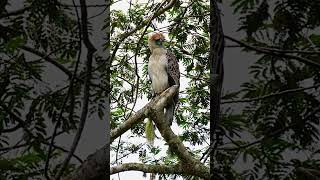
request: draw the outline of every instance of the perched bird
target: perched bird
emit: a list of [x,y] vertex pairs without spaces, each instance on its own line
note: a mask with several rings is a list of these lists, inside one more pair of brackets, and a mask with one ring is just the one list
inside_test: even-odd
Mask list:
[[[151,85],[154,95],[158,95],[168,88],[174,85],[180,85],[180,76],[179,65],[177,60],[174,54],[168,50],[162,45],[165,40],[164,34],[156,32],[149,37],[148,44],[151,51],[151,55],[149,59],[148,68],[148,73],[151,80]],[[165,108],[165,115],[168,121],[170,126],[171,126],[173,120],[175,107],[178,101],[178,92],[168,104]]]

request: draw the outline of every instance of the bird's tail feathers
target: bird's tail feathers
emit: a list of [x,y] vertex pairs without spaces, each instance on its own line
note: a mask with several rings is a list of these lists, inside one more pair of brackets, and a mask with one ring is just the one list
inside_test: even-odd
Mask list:
[[166,107],[165,116],[168,122],[169,122],[169,126],[171,126],[173,121],[175,108],[175,104],[173,103],[172,103]]
[[145,131],[147,142],[151,145],[153,145],[155,137],[155,131],[153,123],[151,119],[147,118],[147,121],[145,127]]

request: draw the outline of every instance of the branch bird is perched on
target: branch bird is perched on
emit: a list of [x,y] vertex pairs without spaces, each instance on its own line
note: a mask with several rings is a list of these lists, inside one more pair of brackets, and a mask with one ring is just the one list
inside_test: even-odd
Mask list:
[[[165,39],[162,33],[156,33],[153,34],[149,37],[148,44],[151,51],[151,55],[149,59],[148,68],[148,73],[151,80],[151,84],[154,95],[158,95],[168,88],[174,85],[180,85],[180,74],[178,62],[174,54],[165,48],[164,49],[163,43]],[[170,126],[171,126],[173,120],[175,107],[178,101],[178,92],[168,104],[165,108],[165,115],[168,121]]]

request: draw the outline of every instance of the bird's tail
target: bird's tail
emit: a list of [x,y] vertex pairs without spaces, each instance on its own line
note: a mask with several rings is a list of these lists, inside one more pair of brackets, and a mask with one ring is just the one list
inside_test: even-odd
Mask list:
[[175,111],[176,105],[178,102],[178,94],[176,94],[171,101],[171,102],[167,104],[165,114],[166,119],[168,120],[169,126],[171,126],[173,121]]
[[151,145],[153,145],[155,137],[155,133],[154,126],[151,119],[147,118],[147,121],[145,127],[145,131],[147,142]]
[[173,121],[174,114],[175,108],[175,103],[171,103],[166,107],[165,116],[169,123],[169,126],[171,126]]

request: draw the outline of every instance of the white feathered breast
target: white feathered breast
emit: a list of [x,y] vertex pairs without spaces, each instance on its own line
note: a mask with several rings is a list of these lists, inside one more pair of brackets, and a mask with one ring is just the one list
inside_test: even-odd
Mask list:
[[166,50],[161,48],[157,48],[155,49],[154,49],[149,59],[148,68],[148,72],[150,76],[152,83],[152,88],[155,93],[160,93],[169,87],[167,69],[167,63],[168,65],[166,54]]

